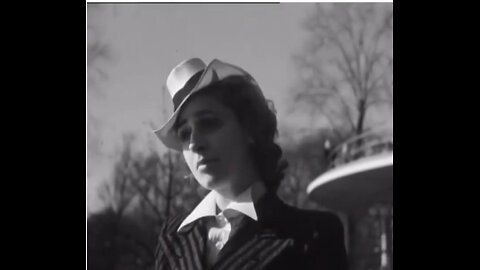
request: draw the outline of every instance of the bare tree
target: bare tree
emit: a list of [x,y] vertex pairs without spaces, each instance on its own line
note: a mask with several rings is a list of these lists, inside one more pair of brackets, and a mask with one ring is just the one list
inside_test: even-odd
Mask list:
[[[92,220],[89,225],[92,230],[92,244],[90,250],[92,254],[95,249],[104,250],[102,242],[109,243],[115,254],[122,254],[104,259],[93,254],[95,264],[108,263],[112,264],[127,265],[141,261],[140,265],[153,267],[156,240],[160,227],[168,216],[189,210],[201,200],[204,191],[196,182],[185,179],[188,174],[188,170],[179,153],[165,153],[161,155],[154,151],[146,152],[138,151],[134,149],[135,136],[127,133],[124,137],[124,142],[114,166],[112,178],[103,185],[99,193],[100,197],[106,205],[106,211],[92,215],[97,220]],[[107,224],[102,225],[101,219],[108,220]]]
[[106,182],[100,192],[101,198],[107,206],[113,209],[121,215],[128,207],[134,211],[139,211],[144,215],[150,216],[160,223],[170,215],[189,210],[194,204],[198,203],[204,193],[196,181],[190,179],[188,169],[180,154],[172,152],[167,152],[161,155],[153,151],[146,153],[133,150],[134,135],[130,134],[124,137],[124,144],[117,161],[114,166],[113,176],[111,180]]
[[326,159],[325,150],[322,146],[322,142],[327,137],[331,136],[328,129],[327,130],[323,129],[317,133],[306,136],[294,144],[289,145],[283,148],[284,152],[284,157],[289,161],[289,166],[286,172],[285,178],[282,182],[279,192],[280,197],[291,204],[301,208],[318,208],[323,207],[309,199],[306,191],[308,184],[316,177],[326,169],[328,164]]
[[87,132],[88,162],[92,165],[93,159],[102,156],[102,141],[101,136],[103,123],[100,117],[94,112],[92,104],[105,97],[105,91],[103,91],[103,84],[108,78],[108,68],[114,59],[113,51],[105,36],[105,27],[104,22],[101,17],[115,7],[105,5],[89,4],[87,6],[87,98],[88,102],[87,113]]
[[111,181],[106,181],[101,187],[99,193],[100,198],[108,208],[112,209],[115,214],[120,218],[125,212],[137,195],[134,186],[132,186],[132,179],[136,178],[137,172],[133,171],[134,162],[136,158],[132,150],[132,145],[134,138],[132,135],[124,136],[124,146],[114,166],[113,175]]
[[107,72],[105,71],[105,67],[103,63],[111,61],[113,59],[112,50],[110,46],[107,42],[102,39],[98,26],[94,25],[87,25],[87,65],[88,93],[97,95],[102,93],[100,88],[97,87],[99,82],[108,78]]
[[323,3],[315,5],[313,11],[303,25],[310,35],[304,52],[295,56],[294,59],[299,68],[300,74],[300,83],[295,96],[296,101],[305,103],[313,115],[321,114],[327,121],[336,135],[343,139],[356,134],[361,134],[365,128],[367,112],[373,107],[384,103],[393,105],[393,59],[392,36],[393,20],[392,5],[380,3],[356,3],[350,4],[340,3],[330,4]]
[[152,152],[147,155],[139,159],[134,163],[136,176],[130,180],[132,185],[139,197],[139,206],[142,212],[151,212],[156,217],[157,221],[162,221],[174,214],[181,213],[190,210],[195,204],[199,202],[203,194],[202,189],[195,180],[190,180],[189,171],[179,153],[168,152],[160,156],[156,153]]

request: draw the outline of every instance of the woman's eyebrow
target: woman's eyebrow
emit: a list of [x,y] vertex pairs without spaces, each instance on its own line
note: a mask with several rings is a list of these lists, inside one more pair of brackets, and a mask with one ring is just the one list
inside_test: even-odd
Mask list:
[[[214,111],[210,109],[202,109],[204,110],[200,110],[194,113],[193,116],[194,118],[198,118],[205,115],[215,115],[215,111]],[[176,130],[180,128],[180,127],[186,123],[186,119],[180,119],[174,127],[174,130]]]

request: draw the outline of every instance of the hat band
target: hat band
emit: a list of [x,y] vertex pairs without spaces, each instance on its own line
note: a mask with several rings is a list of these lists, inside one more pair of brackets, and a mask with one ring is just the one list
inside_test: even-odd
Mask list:
[[201,76],[204,70],[202,70],[198,72],[188,80],[184,87],[183,87],[178,91],[175,94],[173,98],[174,111],[176,111],[178,107],[186,97],[192,90],[197,83]]

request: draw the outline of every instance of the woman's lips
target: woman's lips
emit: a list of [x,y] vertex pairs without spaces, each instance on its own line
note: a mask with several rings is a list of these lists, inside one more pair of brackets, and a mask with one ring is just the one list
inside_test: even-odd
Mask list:
[[215,158],[205,158],[203,159],[198,162],[197,163],[197,168],[198,168],[203,165],[207,165],[213,162],[215,162],[219,160]]

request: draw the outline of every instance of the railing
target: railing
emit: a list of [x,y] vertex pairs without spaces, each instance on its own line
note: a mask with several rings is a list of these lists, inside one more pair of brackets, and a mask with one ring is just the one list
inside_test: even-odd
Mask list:
[[370,131],[354,137],[339,145],[331,152],[327,158],[328,159],[329,169],[366,157],[389,152],[393,152],[393,133],[391,129],[384,128]]

